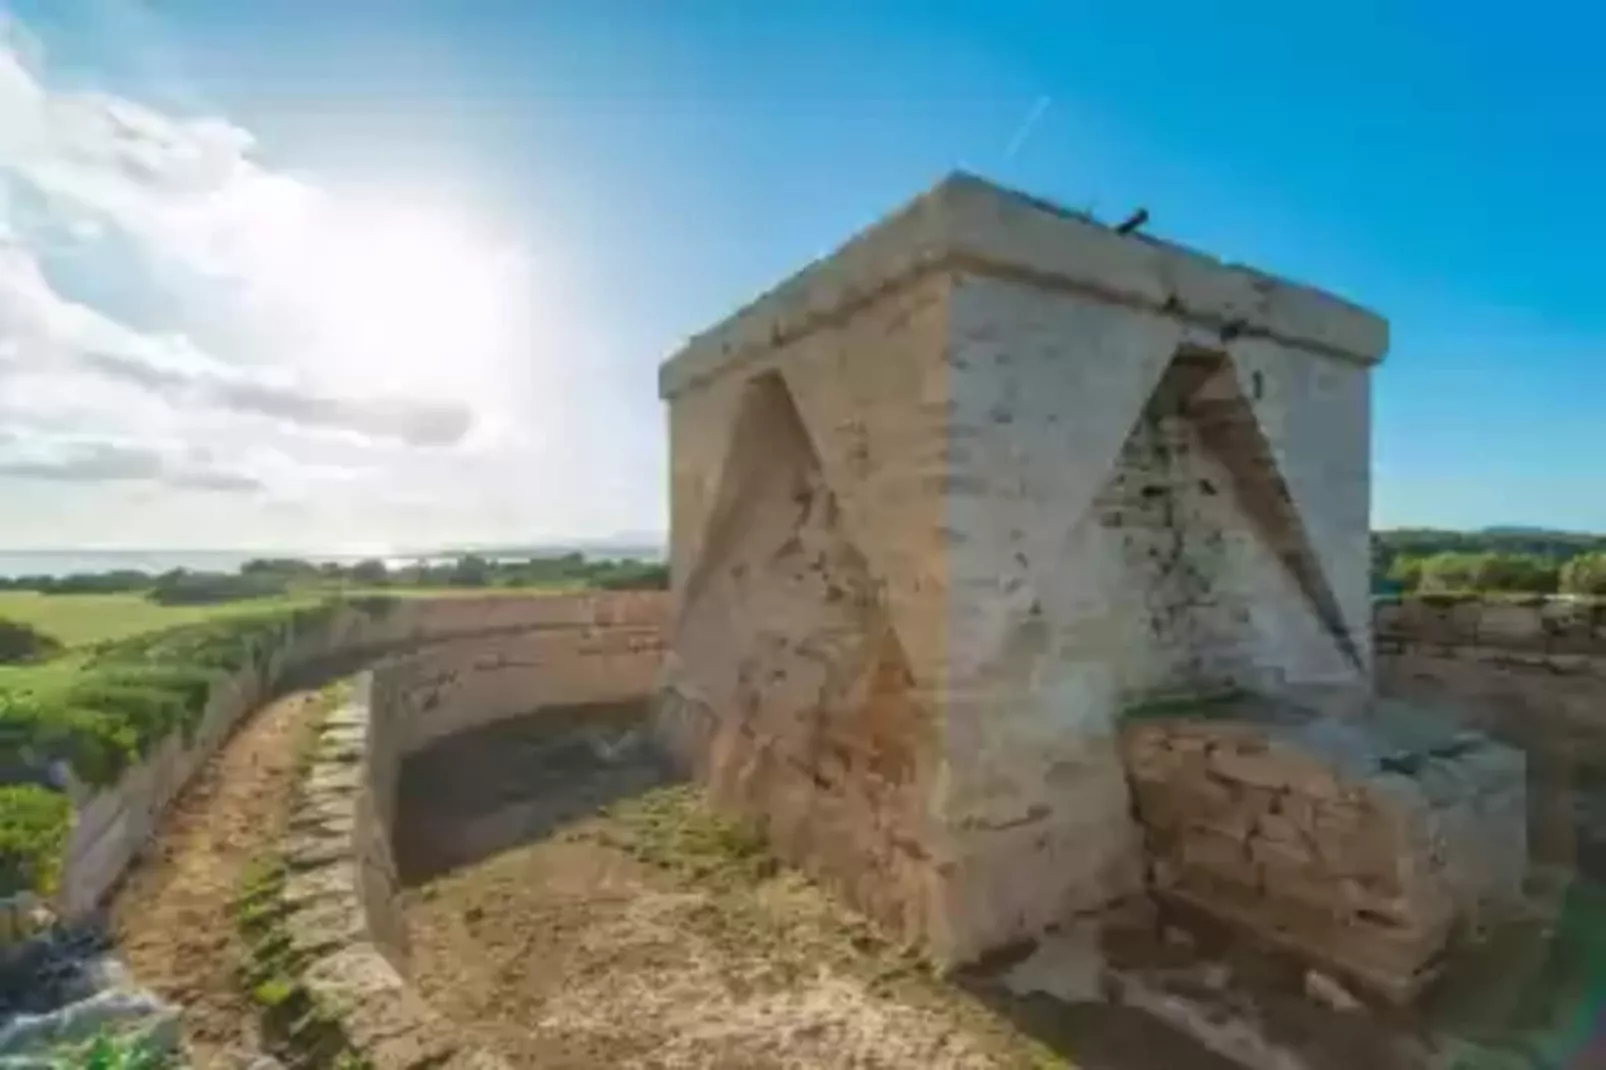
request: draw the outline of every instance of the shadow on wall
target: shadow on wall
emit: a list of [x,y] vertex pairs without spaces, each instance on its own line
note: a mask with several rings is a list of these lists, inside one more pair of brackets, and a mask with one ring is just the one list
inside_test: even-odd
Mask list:
[[669,763],[652,744],[647,724],[648,702],[644,699],[621,702],[549,706],[518,717],[450,735],[407,757],[402,764],[398,792],[394,850],[402,886],[416,886],[510,849],[548,836],[558,828],[619,800],[637,795],[675,780]]

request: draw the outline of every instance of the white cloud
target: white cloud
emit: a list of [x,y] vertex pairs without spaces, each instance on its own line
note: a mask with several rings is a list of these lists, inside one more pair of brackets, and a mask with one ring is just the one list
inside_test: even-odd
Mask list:
[[[553,443],[576,419],[563,362],[584,359],[556,312],[563,304],[523,251],[477,229],[450,206],[397,203],[382,194],[340,197],[318,183],[262,164],[250,133],[223,118],[170,115],[108,92],[61,92],[15,25],[0,12],[0,543],[107,541],[105,529],[83,531],[95,495],[127,542],[248,541],[258,546],[264,519],[298,518],[284,541],[378,537],[384,529],[394,543],[474,536],[519,538],[647,526],[620,500],[598,501],[583,457],[562,454]],[[138,314],[94,295],[155,290],[163,299]],[[239,514],[239,534],[224,536],[212,500]],[[134,258],[99,255],[111,237]]]

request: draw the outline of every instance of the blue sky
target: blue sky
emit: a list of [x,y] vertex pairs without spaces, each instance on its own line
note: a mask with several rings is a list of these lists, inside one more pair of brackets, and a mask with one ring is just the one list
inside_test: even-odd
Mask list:
[[[271,527],[332,541],[575,535],[662,529],[664,445],[654,366],[676,343],[959,166],[1111,218],[1145,205],[1155,233],[1336,291],[1390,317],[1394,347],[1376,378],[1374,518],[1380,526],[1524,523],[1606,531],[1606,308],[1596,250],[1606,247],[1606,66],[1597,59],[1606,13],[1592,5],[1407,4],[1143,4],[879,2],[383,2],[224,4],[194,0],[10,0],[32,76],[53,94],[113,93],[175,123],[206,115],[250,134],[253,175],[285,176],[347,207],[404,202],[414,223],[442,206],[487,248],[517,251],[538,305],[519,326],[541,337],[533,353],[500,352],[484,368],[518,371],[517,382],[456,400],[499,407],[503,439],[451,441],[454,415],[341,398],[356,385],[407,388],[440,408],[446,395],[424,367],[396,380],[385,364],[272,379],[273,390],[305,390],[293,404],[254,381],[218,386],[260,335],[216,320],[218,271],[191,269],[185,282],[142,268],[171,236],[115,219],[85,239],[53,223],[62,195],[43,165],[10,198],[53,291],[146,336],[181,334],[220,366],[192,368],[205,396],[277,428],[234,458],[227,428],[197,457],[188,438],[150,465],[178,476],[160,496],[132,481],[13,479],[41,517],[22,541],[89,538],[113,491],[130,518],[124,541],[253,541]],[[282,424],[308,412],[319,426],[300,439]],[[276,374],[271,354],[257,353],[253,374]]]

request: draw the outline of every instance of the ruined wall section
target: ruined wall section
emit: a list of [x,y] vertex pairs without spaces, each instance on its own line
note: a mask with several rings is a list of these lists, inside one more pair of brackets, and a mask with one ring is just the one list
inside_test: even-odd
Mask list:
[[1152,885],[1164,896],[1193,905],[1398,1001],[1410,1000],[1443,966],[1443,951],[1457,928],[1486,922],[1519,904],[1526,865],[1525,764],[1521,752],[1472,733],[1401,731],[1413,721],[1410,710],[1388,710],[1370,726],[1316,718],[1294,722],[1284,710],[1259,711],[1245,704],[1220,708],[1208,719],[1140,719],[1123,730],[1123,749],[1151,857]]
[[1378,687],[1385,694],[1437,704],[1454,710],[1471,723],[1531,747],[1606,753],[1606,724],[1598,714],[1606,700],[1606,605],[1563,599],[1424,599],[1379,602],[1376,609]]
[[1446,716],[1523,748],[1530,758],[1530,838],[1536,860],[1606,878],[1606,674],[1606,605],[1561,599],[1415,599],[1377,604],[1377,688],[1385,696],[1437,708]]

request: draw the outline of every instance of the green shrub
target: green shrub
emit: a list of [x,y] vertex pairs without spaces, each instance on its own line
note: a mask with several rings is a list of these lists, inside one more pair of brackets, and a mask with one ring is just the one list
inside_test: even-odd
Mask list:
[[636,561],[600,562],[592,579],[593,585],[605,590],[666,590],[669,586],[669,571],[666,565]]
[[280,595],[287,591],[287,579],[281,574],[263,571],[232,573],[192,572],[180,569],[158,576],[146,597],[159,605],[204,605]]
[[1596,596],[1606,596],[1606,552],[1595,552],[1580,555],[1568,561],[1561,571],[1560,580],[1560,590],[1570,594]]
[[21,578],[13,583],[13,588],[34,590],[44,594],[59,595],[86,594],[109,594],[139,591],[149,587],[152,579],[149,574],[135,570],[114,570],[102,573],[77,573],[64,576],[38,576]]
[[30,889],[49,895],[55,891],[59,879],[61,862],[71,824],[71,805],[65,795],[36,785],[0,785],[0,896]]
[[216,679],[254,663],[262,652],[278,646],[289,632],[316,627],[327,620],[334,607],[322,605],[207,621],[109,643],[95,650],[87,662],[60,683],[27,690],[0,691],[0,756],[26,767],[37,767],[55,759],[67,762],[79,778],[96,787],[108,784],[164,737],[176,731],[191,732],[204,711],[209,692]]
[[1443,552],[1426,557],[1399,556],[1390,565],[1389,578],[1401,583],[1408,589],[1439,593],[1466,591],[1495,592],[1554,593],[1558,588],[1561,569],[1555,559],[1532,554]]
[[0,665],[21,663],[42,660],[60,652],[64,646],[59,640],[27,623],[0,618]]
[[151,1034],[142,1030],[123,1034],[102,1033],[81,1047],[58,1055],[52,1061],[53,1070],[170,1070],[178,1065],[174,1056],[159,1044]]

